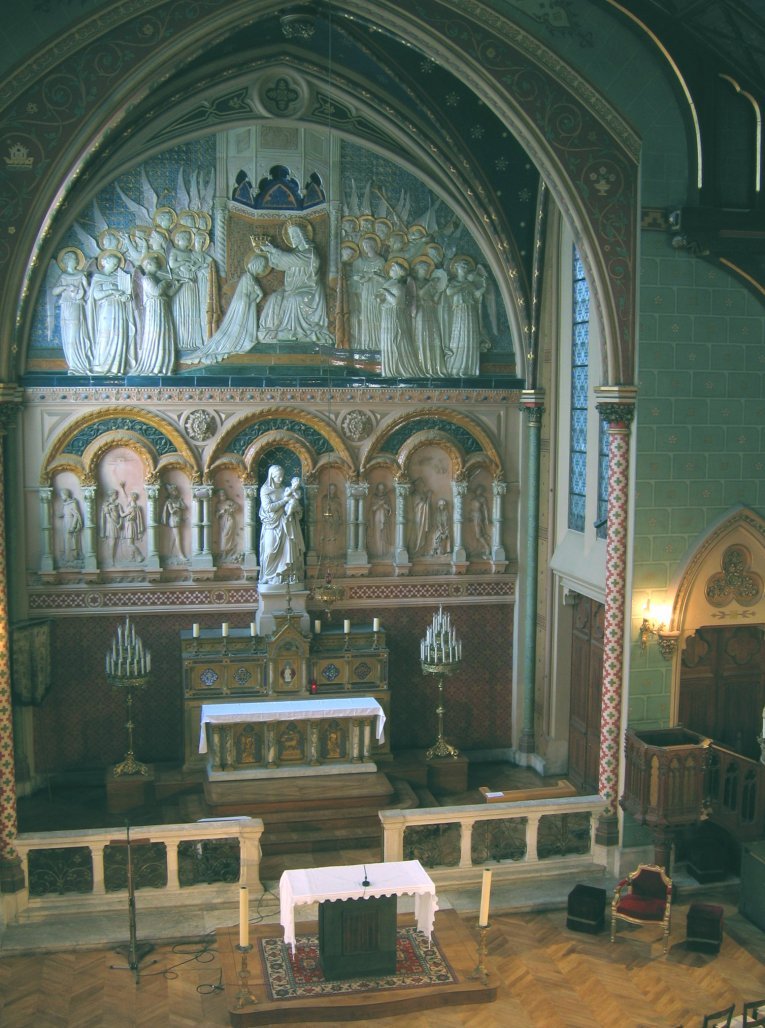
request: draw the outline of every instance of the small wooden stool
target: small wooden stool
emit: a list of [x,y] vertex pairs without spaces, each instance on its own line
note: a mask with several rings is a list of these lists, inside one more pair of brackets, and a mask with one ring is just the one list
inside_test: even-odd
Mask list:
[[606,900],[606,893],[605,889],[578,883],[568,895],[566,926],[571,930],[595,934],[603,930]]
[[686,935],[686,947],[691,950],[718,953],[722,944],[724,911],[722,906],[693,902],[690,906],[687,914]]

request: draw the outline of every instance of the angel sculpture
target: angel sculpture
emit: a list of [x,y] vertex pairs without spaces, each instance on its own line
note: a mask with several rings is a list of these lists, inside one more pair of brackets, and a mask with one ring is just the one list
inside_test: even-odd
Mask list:
[[446,348],[448,374],[459,377],[478,376],[481,350],[480,305],[486,286],[485,278],[473,276],[475,265],[471,257],[460,255],[452,259],[451,268],[454,276],[449,282],[445,290],[447,302],[451,304],[452,318],[450,339]]
[[170,306],[171,297],[180,286],[164,271],[165,259],[161,253],[148,252],[142,262],[141,273],[134,276],[137,291],[141,296],[141,311],[139,340],[136,359],[132,372],[137,375],[168,375],[172,373],[175,357],[175,331]]
[[422,367],[422,373],[430,377],[445,377],[447,373],[444,350],[441,333],[440,306],[447,283],[446,273],[441,269],[436,269],[432,260],[425,256],[419,256],[412,263],[412,273],[415,290],[415,305],[414,334]]
[[[89,374],[91,370],[90,357],[91,344],[86,315],[86,304],[88,284],[85,268],[87,263],[83,252],[75,247],[67,247],[61,251],[52,267],[60,269],[60,274],[56,275],[55,284],[49,289],[49,299],[57,298],[60,316],[61,342],[69,374]],[[49,330],[54,318],[50,317]]]
[[382,246],[380,238],[374,233],[365,233],[361,238],[359,244],[359,255],[354,263],[352,271],[352,312],[353,338],[355,346],[364,350],[375,350],[379,344],[381,320],[381,308],[377,298],[377,293],[385,284],[385,259],[382,255]]
[[135,363],[135,326],[133,317],[131,276],[124,270],[125,260],[122,254],[115,250],[107,250],[100,253],[97,262],[98,270],[93,274],[88,295],[88,322],[93,343],[91,373],[101,375],[123,375],[132,369]]
[[411,283],[408,277],[409,265],[404,258],[392,258],[385,266],[387,280],[376,295],[381,307],[380,344],[381,358],[381,372],[384,377],[418,377],[422,374],[417,357],[412,331],[412,294]]
[[177,345],[179,351],[196,351],[204,346],[205,340],[202,330],[202,313],[199,294],[199,277],[204,268],[198,254],[193,250],[193,230],[181,224],[174,229],[171,237],[172,243],[168,258],[168,265],[172,275],[179,285],[172,298],[172,308],[176,331]]

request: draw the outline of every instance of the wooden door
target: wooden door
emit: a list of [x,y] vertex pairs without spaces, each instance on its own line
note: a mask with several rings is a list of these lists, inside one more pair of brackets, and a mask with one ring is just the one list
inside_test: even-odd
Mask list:
[[588,793],[598,793],[603,654],[604,605],[581,595],[575,607],[572,632],[569,741],[569,779],[578,790]]
[[747,757],[759,760],[760,753],[756,738],[762,730],[762,710],[765,703],[765,634],[762,626],[747,625],[732,627],[702,627],[687,641],[682,654],[678,714],[679,723]]

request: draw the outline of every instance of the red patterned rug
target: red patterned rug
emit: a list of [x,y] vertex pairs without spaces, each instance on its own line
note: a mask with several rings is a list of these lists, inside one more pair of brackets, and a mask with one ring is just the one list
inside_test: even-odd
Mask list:
[[280,938],[259,939],[259,950],[264,970],[264,978],[271,1000],[301,999],[319,996],[421,987],[448,984],[457,981],[455,974],[435,942],[413,928],[400,928],[397,932],[397,957],[395,973],[378,977],[362,977],[338,981],[326,981],[319,961],[318,935],[297,936],[294,954]]

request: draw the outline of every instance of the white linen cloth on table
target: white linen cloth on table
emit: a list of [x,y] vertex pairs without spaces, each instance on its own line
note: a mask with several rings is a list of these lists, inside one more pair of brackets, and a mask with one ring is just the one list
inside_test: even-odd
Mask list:
[[385,714],[380,704],[373,697],[361,697],[291,701],[255,702],[232,704],[205,704],[201,706],[199,753],[207,753],[206,724],[224,724],[298,720],[338,717],[343,718],[377,718],[376,739],[380,744],[384,739]]
[[[417,859],[406,861],[288,870],[282,874],[279,885],[280,903],[280,921],[284,929],[284,940],[294,951],[295,939],[295,906],[320,902],[413,894],[415,898],[415,916],[418,929],[430,939],[438,904],[434,883]],[[365,872],[369,885],[364,887]]]

